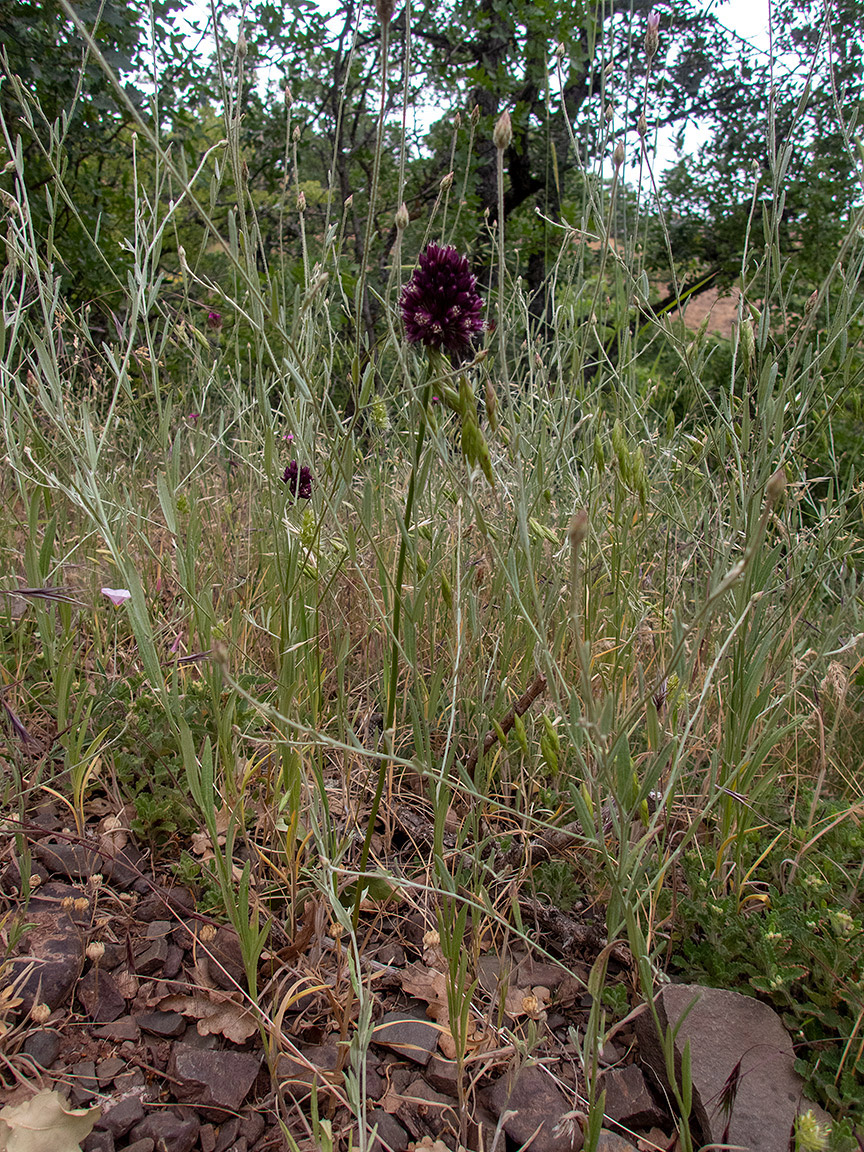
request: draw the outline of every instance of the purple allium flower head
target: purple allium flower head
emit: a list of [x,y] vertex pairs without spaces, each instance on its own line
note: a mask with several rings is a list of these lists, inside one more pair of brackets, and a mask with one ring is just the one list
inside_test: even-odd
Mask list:
[[400,306],[408,343],[421,343],[430,349],[445,351],[458,361],[470,350],[473,338],[483,330],[482,309],[483,303],[476,287],[476,279],[471,272],[467,259],[452,246],[440,247],[432,242],[419,258],[417,267],[401,295]]
[[282,478],[283,482],[289,485],[292,496],[307,500],[311,498],[312,492],[312,475],[311,470],[307,465],[299,466],[296,460],[292,460],[285,470]]

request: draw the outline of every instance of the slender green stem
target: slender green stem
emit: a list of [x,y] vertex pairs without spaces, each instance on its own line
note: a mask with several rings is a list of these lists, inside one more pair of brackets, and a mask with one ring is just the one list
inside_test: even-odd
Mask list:
[[[385,740],[392,742],[392,734],[395,718],[398,683],[402,604],[402,593],[407,555],[407,543],[413,516],[416,488],[416,480],[420,465],[427,425],[427,414],[432,392],[433,363],[431,358],[426,382],[423,388],[418,428],[415,441],[414,457],[406,496],[404,516],[395,576],[392,627],[392,639],[386,711],[384,727]],[[385,758],[379,762],[377,782],[358,869],[360,876],[366,870],[375,822],[380,807],[389,760]],[[359,921],[362,888],[358,878],[351,920],[356,931]]]

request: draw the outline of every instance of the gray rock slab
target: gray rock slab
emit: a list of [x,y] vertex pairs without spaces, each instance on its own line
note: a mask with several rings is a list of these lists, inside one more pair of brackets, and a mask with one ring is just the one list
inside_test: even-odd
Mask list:
[[623,1068],[609,1070],[602,1075],[599,1086],[606,1091],[605,1114],[609,1119],[629,1128],[643,1128],[661,1124],[667,1118],[665,1112],[654,1099],[646,1083],[644,1075],[634,1063]]
[[504,1120],[504,1129],[508,1137],[520,1147],[530,1142],[531,1152],[579,1152],[583,1143],[582,1128],[575,1120],[571,1123],[566,1117],[574,1109],[575,1103],[567,1098],[556,1085],[550,1075],[537,1066],[520,1069],[515,1075],[511,1072],[504,1075],[487,1090],[484,1097],[494,1115],[499,1117],[506,1112],[513,1113]]
[[[690,1045],[693,1092],[692,1120],[706,1143],[727,1143],[750,1152],[787,1152],[796,1114],[811,1109],[820,1121],[831,1123],[826,1113],[803,1097],[803,1079],[795,1072],[793,1044],[778,1015],[766,1004],[736,992],[694,985],[669,985],[657,997],[656,1004],[661,1026],[677,1028],[675,1043],[676,1075],[680,1077],[681,1057],[686,1043]],[[669,1085],[662,1045],[651,1014],[645,1011],[636,1021],[641,1058],[668,1091]],[[724,1111],[725,1099],[731,1099],[731,1112]]]
[[390,1050],[402,1057],[424,1067],[428,1064],[438,1044],[439,1029],[428,1021],[406,1012],[393,1011],[386,1014],[374,1029],[373,1042]]
[[179,1042],[173,1046],[168,1073],[177,1080],[177,1097],[185,1102],[204,1106],[202,1114],[205,1119],[217,1120],[224,1118],[224,1112],[237,1112],[251,1089],[260,1069],[260,1058],[252,1054],[227,1050],[204,1051]]

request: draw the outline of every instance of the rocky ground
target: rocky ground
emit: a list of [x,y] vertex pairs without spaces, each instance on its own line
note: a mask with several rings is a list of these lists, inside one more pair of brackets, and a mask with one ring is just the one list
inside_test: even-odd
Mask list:
[[[313,1134],[311,1093],[335,1145],[345,1149],[356,1124],[348,1107],[351,1080],[343,1075],[356,1013],[344,951],[323,906],[309,899],[291,937],[275,923],[257,975],[272,1057],[267,1065],[259,1015],[251,1010],[238,940],[233,930],[197,909],[192,894],[152,868],[144,852],[115,827],[86,842],[69,833],[55,808],[48,807],[26,831],[33,855],[33,895],[26,912],[27,933],[15,942],[13,929],[21,909],[16,847],[10,837],[2,867],[4,931],[13,953],[2,971],[3,1084],[0,1105],[15,1106],[39,1088],[60,1089],[77,1108],[98,1105],[102,1112],[82,1146],[85,1152],[260,1152],[290,1148],[282,1124],[304,1150],[324,1146]],[[364,1074],[368,1132],[377,1131],[375,1149],[478,1150],[568,1152],[582,1148],[586,1106],[581,1047],[592,1001],[584,988],[605,941],[588,909],[569,915],[528,900],[521,911],[546,956],[481,937],[467,1030],[467,1055],[461,1094],[448,1013],[446,966],[432,918],[416,906],[391,903],[366,914],[363,958],[374,999],[373,1036]],[[795,1113],[813,1106],[803,1099],[789,1037],[770,1007],[736,993],[678,985],[666,987],[658,1005],[664,1023],[679,1023],[676,1059],[689,1041],[693,1074],[692,1126],[699,1141],[729,1143],[759,1152],[787,1152]],[[631,1009],[598,1056],[606,1119],[598,1147],[608,1152],[672,1149],[677,1146],[665,1059],[651,1015],[639,1007],[629,953],[619,946],[608,956],[609,978],[625,988]]]

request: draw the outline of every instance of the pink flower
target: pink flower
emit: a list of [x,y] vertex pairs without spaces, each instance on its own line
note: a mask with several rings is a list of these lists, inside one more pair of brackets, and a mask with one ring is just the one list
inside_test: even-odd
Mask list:
[[207,323],[210,328],[217,331],[222,328],[222,317],[220,313],[215,311],[210,311],[208,314]]
[[116,607],[118,607],[131,598],[132,594],[128,589],[115,589],[107,587],[103,587],[101,591],[112,603]]
[[187,418],[190,422],[194,423],[199,419],[200,413],[196,412],[193,412],[188,414]]

